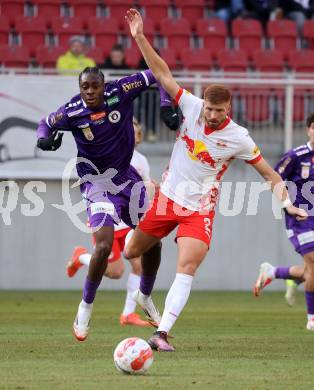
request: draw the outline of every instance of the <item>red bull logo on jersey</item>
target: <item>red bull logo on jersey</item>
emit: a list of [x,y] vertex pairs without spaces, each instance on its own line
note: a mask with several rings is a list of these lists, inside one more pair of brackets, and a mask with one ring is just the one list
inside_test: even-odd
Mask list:
[[216,168],[216,163],[215,161],[208,151],[206,146],[204,142],[199,140],[194,140],[187,135],[185,131],[183,136],[181,138],[185,143],[190,158],[195,161],[196,160],[200,161],[201,163],[210,165],[212,168]]

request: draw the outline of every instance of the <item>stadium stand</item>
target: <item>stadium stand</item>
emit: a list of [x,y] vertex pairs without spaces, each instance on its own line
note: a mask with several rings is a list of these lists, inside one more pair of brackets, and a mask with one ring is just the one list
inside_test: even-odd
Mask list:
[[47,31],[46,20],[40,17],[35,17],[29,18],[31,17],[18,16],[15,20],[15,29],[19,36],[20,41],[22,46],[26,46],[30,51],[31,55],[34,55],[37,47],[45,44],[45,40]]
[[9,44],[9,38],[10,26],[9,19],[4,15],[0,15],[0,45],[4,45]]
[[105,3],[107,12],[108,12],[108,16],[114,18],[118,21],[120,29],[121,28],[123,28],[124,23],[125,25],[124,17],[123,17],[128,9],[134,6],[134,1],[132,0],[107,0],[103,3]]
[[288,59],[288,63],[291,68],[294,72],[307,73],[313,73],[314,71],[314,50],[294,50],[289,52]]
[[41,67],[46,68],[55,68],[58,57],[66,52],[66,47],[58,46],[38,46],[36,50],[36,54],[35,55],[36,61]]
[[274,49],[270,49],[264,50],[260,49],[253,52],[253,64],[256,70],[263,72],[283,72],[285,65],[283,54],[281,50]]
[[163,48],[159,50],[160,55],[165,61],[168,65],[170,69],[175,69],[177,68],[177,64],[176,53],[173,49],[169,48]]
[[203,48],[197,49],[192,49],[188,48],[183,50],[180,57],[183,68],[188,70],[203,71],[210,71],[213,65],[211,53],[208,49]]
[[1,15],[6,15],[9,19],[10,23],[13,23],[15,18],[18,16],[23,16],[24,14],[24,1],[18,0],[1,0],[0,4],[1,10]]
[[273,48],[282,50],[285,59],[287,59],[289,51],[293,50],[297,48],[297,30],[295,22],[291,20],[270,20],[267,25],[267,35]]
[[97,48],[101,48],[104,52],[104,56],[108,55],[112,46],[116,43],[118,39],[119,29],[119,25],[116,19],[110,17],[104,18],[90,17],[87,23],[88,31],[92,36],[93,45]]
[[198,20],[206,16],[204,15],[206,7],[206,3],[205,0],[174,0],[174,4],[175,6],[178,10],[180,14],[180,16],[184,18],[189,20],[191,24],[193,29],[194,29]]
[[303,43],[305,47],[310,49],[314,49],[314,19],[310,19],[312,20],[305,20],[303,27],[303,34],[302,32]]
[[166,40],[165,47],[175,50],[177,57],[180,53],[183,49],[190,47],[191,31],[191,26],[188,20],[183,18],[179,19],[166,18],[161,20],[160,25],[160,30],[161,34]]
[[81,18],[76,18],[64,19],[66,18],[55,18],[52,20],[51,27],[57,43],[58,41],[58,45],[64,46],[68,46],[69,38],[74,35],[83,35],[83,23]]
[[32,4],[36,7],[35,8],[34,14],[41,18],[43,18],[47,21],[48,25],[51,25],[51,23],[54,18],[58,18],[62,16],[61,11],[61,5],[60,1],[56,0],[32,0]]
[[132,69],[134,69],[138,68],[139,63],[142,56],[140,51],[139,50],[139,49],[132,47],[133,48],[129,48],[125,49],[125,61],[128,66]]
[[242,19],[238,18],[233,20],[231,26],[232,35],[234,39],[234,47],[237,49],[242,49],[246,50],[248,54],[251,60],[254,50],[262,48],[262,36],[263,38],[262,24],[258,20],[254,19]]
[[201,19],[197,21],[196,26],[196,34],[201,40],[200,46],[204,48],[209,49],[215,58],[217,58],[218,51],[223,48],[226,48],[227,36],[227,27],[224,21],[219,19],[212,18],[210,19]]
[[69,5],[72,7],[73,11],[73,16],[76,17],[83,18],[85,19],[91,17],[96,17],[97,15],[97,7],[99,3],[99,1],[97,0],[68,0]]
[[246,51],[242,49],[237,50],[225,49],[221,49],[218,53],[218,58],[217,58],[220,68],[225,72],[246,72],[248,68],[249,64],[248,59],[248,55]]
[[0,60],[5,67],[18,68],[24,68],[28,67],[30,56],[29,50],[25,45],[24,47],[20,46],[12,45],[13,46],[5,45],[0,47]]
[[152,20],[154,24],[156,29],[160,29],[160,21],[168,17],[170,4],[168,0],[140,0],[139,4],[141,8],[141,12],[143,15],[143,17],[146,17]]

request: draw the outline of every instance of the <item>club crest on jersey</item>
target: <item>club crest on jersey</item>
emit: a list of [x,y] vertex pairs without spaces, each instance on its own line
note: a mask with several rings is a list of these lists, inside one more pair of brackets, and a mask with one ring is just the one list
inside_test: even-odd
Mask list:
[[119,111],[116,110],[109,113],[108,118],[111,123],[115,123],[119,122],[120,118],[121,120],[121,115]]
[[310,163],[301,163],[302,167],[301,168],[301,177],[304,179],[308,179],[310,174]]
[[94,140],[94,135],[88,123],[84,124],[77,126],[82,130],[85,137],[88,141],[90,141]]

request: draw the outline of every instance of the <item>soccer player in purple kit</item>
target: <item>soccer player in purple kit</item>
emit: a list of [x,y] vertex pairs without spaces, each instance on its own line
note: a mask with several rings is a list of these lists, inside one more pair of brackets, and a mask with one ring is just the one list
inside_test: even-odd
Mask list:
[[[134,149],[133,108],[132,102],[140,93],[154,83],[155,79],[151,71],[147,70],[110,82],[104,82],[104,75],[98,67],[87,67],[79,74],[79,85],[80,93],[40,122],[37,132],[38,141],[37,146],[43,150],[57,150],[62,144],[62,134],[58,130],[71,131],[75,139],[78,151],[77,171],[81,181],[81,190],[83,198],[87,200],[87,212],[91,227],[95,234],[96,241],[87,276],[85,281],[82,300],[79,306],[73,326],[74,336],[80,341],[84,341],[88,335],[91,314],[96,293],[107,265],[108,257],[111,252],[114,230],[114,224],[122,220],[129,226],[134,228],[145,210],[146,196],[145,187],[139,174],[130,164]],[[156,244],[146,255],[151,257],[160,262],[160,245]]]
[[291,150],[284,154],[276,166],[275,169],[288,184],[288,189],[291,194],[296,191],[294,205],[297,207],[307,208],[309,216],[306,220],[299,221],[285,213],[285,219],[287,236],[294,247],[296,252],[302,256],[304,261],[304,266],[296,265],[290,267],[282,266],[276,267],[268,263],[261,264],[260,271],[257,281],[254,288],[254,295],[259,296],[264,288],[275,279],[294,280],[298,283],[305,282],[305,297],[307,309],[307,321],[306,328],[314,332],[314,215],[313,200],[314,188],[313,184],[314,178],[314,112],[307,117],[306,124],[306,129],[309,141],[305,144]]

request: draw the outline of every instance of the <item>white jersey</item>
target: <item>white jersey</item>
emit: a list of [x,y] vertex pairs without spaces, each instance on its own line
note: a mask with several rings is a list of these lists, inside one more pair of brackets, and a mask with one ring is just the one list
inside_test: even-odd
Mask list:
[[[146,157],[142,154],[136,150],[134,150],[132,158],[130,163],[136,170],[142,178],[142,179],[144,183],[148,183],[151,181],[150,174],[150,168]],[[118,225],[115,225],[114,229],[116,231],[128,228],[130,226],[126,225],[122,220]]]
[[247,129],[238,125],[228,117],[216,130],[210,129],[205,123],[202,117],[203,100],[193,95],[184,89],[180,89],[176,99],[183,114],[183,120],[172,153],[168,170],[164,173],[161,188],[162,193],[181,206],[194,211],[211,210],[215,207],[219,194],[220,181],[231,162],[234,158],[242,159],[249,163],[253,164],[261,159],[260,151],[250,136]]

